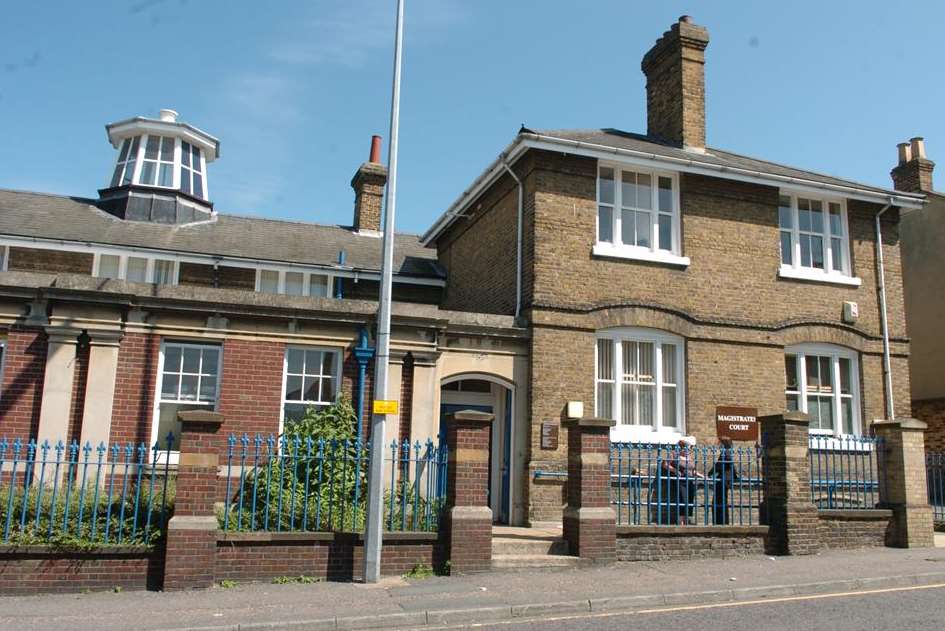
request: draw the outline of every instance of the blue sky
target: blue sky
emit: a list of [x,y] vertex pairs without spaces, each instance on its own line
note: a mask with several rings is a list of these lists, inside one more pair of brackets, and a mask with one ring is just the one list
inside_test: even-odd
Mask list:
[[[679,15],[688,14],[711,31],[707,59],[707,134],[710,145],[888,187],[896,143],[923,134],[931,157],[945,162],[945,82],[941,81],[945,2],[671,2],[521,0],[407,0],[398,231],[422,232],[511,140],[522,122],[533,128],[613,127],[645,132],[645,92],[639,59]],[[84,3],[57,1],[7,3],[0,29],[0,187],[94,196],[110,175],[115,155],[105,138],[104,123],[138,115],[156,116],[162,106],[179,110],[181,118],[221,138],[221,158],[209,168],[210,194],[219,211],[345,224],[350,222],[353,200],[349,180],[368,153],[371,133],[388,134],[394,0],[247,1],[239,0],[98,0]]]

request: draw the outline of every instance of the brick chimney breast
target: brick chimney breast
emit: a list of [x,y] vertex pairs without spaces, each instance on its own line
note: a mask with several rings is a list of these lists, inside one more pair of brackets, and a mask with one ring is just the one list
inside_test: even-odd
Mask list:
[[383,196],[388,174],[386,167],[379,163],[380,149],[380,137],[374,136],[372,140],[371,151],[369,161],[362,164],[351,180],[351,185],[355,192],[355,197],[353,223],[353,230],[357,232],[375,234],[380,234],[381,226],[381,217]]
[[709,42],[709,35],[706,28],[692,23],[690,16],[682,16],[655,44],[643,57],[641,67],[647,79],[647,135],[694,151],[704,151],[706,143],[705,116],[705,50]]
[[935,163],[926,157],[924,139],[920,137],[914,137],[907,143],[897,144],[898,154],[898,164],[890,172],[896,190],[915,193],[926,193],[934,190],[932,176]]

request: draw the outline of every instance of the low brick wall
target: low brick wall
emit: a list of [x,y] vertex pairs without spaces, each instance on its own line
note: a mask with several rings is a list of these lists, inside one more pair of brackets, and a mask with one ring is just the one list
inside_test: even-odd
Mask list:
[[117,587],[128,590],[159,589],[163,578],[164,550],[140,546],[111,546],[79,551],[69,551],[49,546],[0,546],[0,594],[9,595],[54,592],[71,592],[112,590]]
[[[361,577],[363,554],[363,536],[356,533],[227,533],[219,532],[217,542],[214,580],[265,581],[281,576],[307,576],[335,580],[349,580]],[[413,532],[384,533],[381,566],[384,575],[400,575],[419,565],[437,567],[443,565],[442,550],[437,533]]]
[[822,543],[826,548],[835,549],[852,549],[874,547],[885,547],[887,534],[893,514],[891,510],[876,509],[872,510],[819,510],[819,532]]
[[660,561],[742,557],[764,554],[768,526],[617,526],[617,560],[622,561]]

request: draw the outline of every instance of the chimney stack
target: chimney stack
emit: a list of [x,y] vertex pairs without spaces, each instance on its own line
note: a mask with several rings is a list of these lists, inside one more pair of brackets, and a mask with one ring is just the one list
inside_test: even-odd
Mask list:
[[682,16],[655,44],[643,58],[641,67],[647,79],[647,135],[687,149],[704,152],[706,142],[705,117],[705,50],[709,42],[709,35],[706,28],[692,23],[690,16]]
[[387,168],[380,163],[381,143],[381,137],[375,134],[372,138],[369,160],[361,165],[351,181],[351,185],[355,192],[353,227],[355,231],[363,233],[380,234],[382,201],[387,178]]
[[901,143],[897,144],[898,152],[898,165],[892,169],[891,174],[895,189],[906,192],[925,193],[933,191],[932,175],[935,164],[926,157],[924,138],[920,137],[914,137],[907,143]]

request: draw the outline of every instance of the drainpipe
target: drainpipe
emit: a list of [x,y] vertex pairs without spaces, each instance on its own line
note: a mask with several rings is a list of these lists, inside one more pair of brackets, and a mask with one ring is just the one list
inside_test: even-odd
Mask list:
[[516,297],[515,316],[516,320],[519,318],[521,310],[522,294],[522,260],[523,234],[523,201],[524,197],[523,184],[519,178],[514,172],[507,161],[507,156],[502,155],[502,163],[505,169],[517,184],[518,192],[517,220],[516,235],[517,239],[516,254]]
[[884,386],[886,397],[886,407],[887,421],[895,418],[894,412],[893,391],[891,368],[885,281],[882,243],[881,216],[892,207],[892,197],[889,202],[875,215],[876,247],[876,252],[878,275],[881,324],[883,343],[883,356]]
[[368,343],[368,332],[366,327],[362,327],[359,332],[359,341],[357,346],[353,349],[353,353],[358,364],[358,384],[357,407],[357,438],[358,444],[363,444],[363,416],[365,389],[366,369],[368,364],[374,356],[375,350]]

